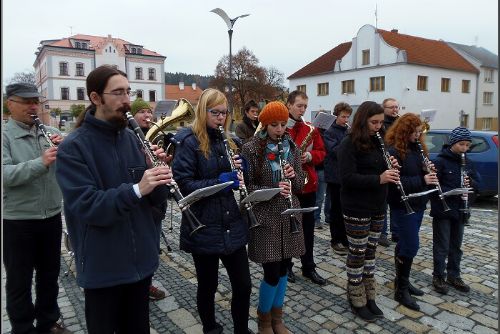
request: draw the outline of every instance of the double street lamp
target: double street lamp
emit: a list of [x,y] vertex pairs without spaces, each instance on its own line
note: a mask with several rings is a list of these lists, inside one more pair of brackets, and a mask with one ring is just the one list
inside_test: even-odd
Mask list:
[[228,108],[231,113],[233,110],[233,99],[232,78],[232,39],[233,27],[238,18],[242,18],[251,15],[247,14],[240,15],[232,19],[229,17],[225,11],[219,8],[216,8],[210,11],[215,13],[221,17],[227,25],[228,29],[229,41],[229,80],[228,85],[229,83],[229,103]]

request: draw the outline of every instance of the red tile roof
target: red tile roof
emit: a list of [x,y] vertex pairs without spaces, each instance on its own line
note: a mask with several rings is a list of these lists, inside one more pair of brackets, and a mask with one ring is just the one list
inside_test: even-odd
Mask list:
[[165,98],[171,100],[169,99],[177,100],[183,98],[187,100],[195,107],[198,102],[201,95],[203,91],[197,85],[194,91],[191,85],[185,85],[183,90],[180,89],[179,85],[165,85]]
[[[109,37],[94,36],[90,35],[79,34],[68,37],[61,39],[51,43],[46,44],[49,46],[53,46],[69,48],[74,48],[71,44],[70,39],[81,40],[88,40],[90,43],[89,49],[96,50],[102,48],[106,42]],[[135,45],[135,44],[119,38],[112,38],[117,47],[125,49],[124,45],[130,44]],[[162,57],[162,55],[148,49],[142,48],[142,52],[141,55],[152,56],[158,56]]]
[[[437,67],[468,72],[477,73],[477,69],[458,53],[445,42],[418,37],[409,35],[401,34],[395,31],[388,31],[377,29],[383,39],[390,45],[399,49],[407,51],[407,63]],[[345,56],[351,47],[352,43],[348,42],[340,44],[328,52],[289,76],[288,79],[303,77],[322,74],[334,71],[335,61]]]

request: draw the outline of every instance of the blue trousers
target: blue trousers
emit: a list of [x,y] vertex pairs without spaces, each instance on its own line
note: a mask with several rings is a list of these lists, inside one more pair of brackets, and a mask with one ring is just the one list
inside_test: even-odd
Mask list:
[[446,269],[448,276],[454,278],[460,277],[460,265],[463,252],[462,252],[461,247],[463,239],[464,229],[464,224],[458,220],[450,219],[438,219],[434,218],[432,223],[433,229],[433,275],[436,276],[446,277],[445,270]]
[[396,256],[400,256],[410,258],[414,258],[417,254],[419,247],[419,232],[423,217],[424,211],[417,211],[409,215],[408,216],[405,209],[391,209],[391,221],[394,220],[399,228],[399,240],[396,249],[398,250]]

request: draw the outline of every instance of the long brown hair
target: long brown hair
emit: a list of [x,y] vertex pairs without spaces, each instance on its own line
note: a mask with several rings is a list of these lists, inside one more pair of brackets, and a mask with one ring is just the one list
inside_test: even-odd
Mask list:
[[[195,111],[195,118],[192,125],[192,130],[199,142],[199,147],[207,160],[210,152],[210,142],[207,131],[207,112],[209,109],[222,104],[227,104],[227,98],[222,92],[216,89],[209,88],[203,91]],[[228,114],[225,119],[224,128],[227,133],[230,123],[231,115]],[[228,137],[228,142],[232,150],[236,153],[237,146],[232,139]]]
[[[395,148],[398,153],[399,157],[404,160],[406,157],[408,151],[409,141],[410,136],[416,131],[416,128],[423,125],[423,123],[417,115],[412,113],[406,113],[399,117],[389,129],[385,136],[385,141],[387,145]],[[418,139],[423,149],[426,156],[428,155],[428,151],[424,141],[424,133],[421,133]]]
[[356,113],[355,113],[351,129],[351,139],[353,143],[359,150],[363,151],[367,151],[374,148],[370,135],[368,127],[368,119],[373,116],[384,113],[384,109],[377,103],[373,101],[364,101],[358,108]]

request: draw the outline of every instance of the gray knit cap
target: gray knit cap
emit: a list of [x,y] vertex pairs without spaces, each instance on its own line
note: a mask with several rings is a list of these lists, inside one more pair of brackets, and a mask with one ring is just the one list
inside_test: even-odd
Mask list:
[[466,128],[464,127],[458,127],[454,129],[453,129],[450,135],[449,140],[449,145],[451,146],[456,143],[460,141],[468,141],[472,142],[471,132]]

